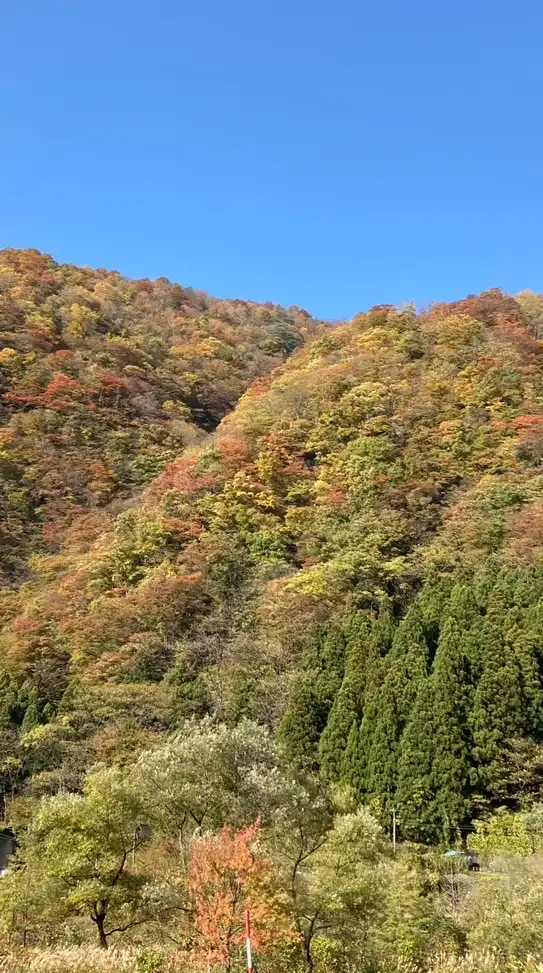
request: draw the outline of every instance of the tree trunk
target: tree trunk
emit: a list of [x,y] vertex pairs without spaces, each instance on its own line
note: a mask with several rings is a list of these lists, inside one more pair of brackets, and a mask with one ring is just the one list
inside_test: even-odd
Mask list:
[[108,949],[108,943],[104,928],[106,916],[106,912],[96,912],[92,919],[95,923],[97,927],[99,939],[99,943],[100,947],[104,949]]
[[314,967],[314,963],[311,951],[311,936],[304,936],[303,949],[305,962],[307,967],[308,973],[313,973]]

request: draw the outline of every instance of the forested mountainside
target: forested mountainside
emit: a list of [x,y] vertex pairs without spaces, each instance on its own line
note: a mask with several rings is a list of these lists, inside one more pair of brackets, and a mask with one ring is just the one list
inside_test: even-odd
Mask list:
[[[212,714],[232,724],[244,715],[276,728],[294,758],[312,762],[385,810],[393,802],[417,809],[412,829],[419,838],[462,823],[481,805],[511,796],[521,776],[526,789],[534,784],[526,767],[543,730],[540,652],[543,527],[543,345],[538,338],[543,301],[530,293],[513,300],[495,291],[417,315],[413,309],[376,308],[343,326],[321,330],[279,369],[262,376],[315,328],[304,312],[212,300],[163,281],[127,282],[118,275],[61,266],[35,252],[5,251],[2,257],[3,377],[2,480],[5,530],[2,646],[4,754],[10,754],[7,788],[13,786],[13,764],[35,789],[55,790],[64,779],[76,781],[88,764],[176,727],[186,716]],[[221,417],[255,375],[259,375],[220,425]],[[36,724],[42,728],[32,746],[27,734]],[[426,821],[417,812],[423,793]]]
[[[397,860],[386,839],[395,811],[398,840],[429,846],[461,842],[475,825],[477,847],[526,854],[543,846],[543,297],[525,291],[513,299],[497,290],[427,309],[376,307],[341,326],[322,325],[300,310],[209,298],[165,281],[129,281],[116,274],[60,265],[35,251],[4,251],[0,256],[1,503],[0,772],[1,812],[23,835],[19,865],[0,886],[0,929],[30,929],[38,937],[81,936],[79,921],[90,916],[104,946],[109,936],[133,926],[169,930],[206,969],[219,900],[198,884],[207,875],[238,883],[239,903],[250,900],[259,916],[261,941],[293,951],[308,971],[352,970],[352,956],[365,955],[363,969],[379,970],[380,955],[414,956],[486,942],[491,914],[506,953],[517,956],[538,938],[532,930],[521,942],[499,926],[505,902],[519,920],[524,895],[543,901],[540,877],[525,887],[522,868],[507,887],[491,885],[463,919],[458,898],[447,899],[443,868],[419,849]],[[213,965],[229,964],[243,938],[219,942]]]
[[189,446],[201,441],[227,414],[251,382],[280,363],[316,327],[304,311],[238,301],[221,301],[162,279],[129,281],[117,273],[58,264],[38,251],[0,251],[0,390],[1,468],[0,495],[0,573],[7,583],[24,577],[26,561],[40,550],[55,550],[75,518],[87,513],[87,533],[100,523],[100,512],[113,502],[129,499]]

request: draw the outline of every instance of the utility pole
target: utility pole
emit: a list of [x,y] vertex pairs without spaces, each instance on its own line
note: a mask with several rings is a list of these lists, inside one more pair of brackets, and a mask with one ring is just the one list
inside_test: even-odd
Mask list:
[[393,850],[394,856],[396,853],[396,812],[394,807],[392,813],[393,820],[392,831]]
[[250,913],[249,909],[245,909],[245,920],[246,942],[247,965],[247,969],[248,973],[253,973],[252,957],[251,940],[251,934]]

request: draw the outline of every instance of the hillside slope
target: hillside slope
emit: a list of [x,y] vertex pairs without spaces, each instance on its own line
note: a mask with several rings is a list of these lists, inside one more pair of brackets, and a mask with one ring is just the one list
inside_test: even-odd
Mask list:
[[[393,800],[403,809],[405,833],[430,838],[468,820],[474,808],[516,799],[515,789],[537,786],[543,725],[541,618],[543,527],[543,343],[539,339],[543,301],[530,293],[514,299],[493,291],[423,313],[379,307],[345,325],[316,335],[275,373],[255,381],[211,437],[164,465],[137,502],[121,512],[95,536],[87,536],[85,522],[65,532],[59,550],[32,558],[32,576],[20,590],[4,590],[4,727],[21,776],[32,776],[34,788],[55,788],[98,757],[112,760],[190,715],[211,712],[232,723],[245,714],[277,726],[294,759],[311,762],[386,813]],[[435,753],[425,749],[429,729],[445,728]],[[428,814],[409,825],[409,811],[424,799]]]
[[117,273],[59,264],[37,251],[0,251],[0,463],[0,570],[6,578],[20,577],[26,557],[41,547],[58,544],[65,528],[80,513],[98,512],[113,501],[131,496],[189,445],[199,441],[218,424],[253,380],[274,368],[315,328],[306,312],[238,301],[218,301],[164,279],[129,281]]

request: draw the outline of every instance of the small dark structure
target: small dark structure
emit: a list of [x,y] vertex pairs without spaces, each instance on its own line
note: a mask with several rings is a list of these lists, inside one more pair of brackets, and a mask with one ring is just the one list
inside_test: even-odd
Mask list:
[[16,849],[16,840],[14,832],[9,829],[0,830],[0,877],[6,869],[10,858],[14,853]]
[[451,868],[451,875],[456,873],[457,875],[467,870],[469,872],[480,872],[481,868],[478,858],[475,852],[469,849],[464,852],[456,850],[450,850],[445,853],[445,857],[450,860]]

